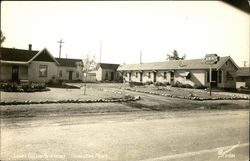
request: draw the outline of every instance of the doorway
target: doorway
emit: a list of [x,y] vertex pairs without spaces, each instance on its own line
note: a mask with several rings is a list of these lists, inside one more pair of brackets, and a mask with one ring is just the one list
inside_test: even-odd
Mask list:
[[217,75],[217,71],[212,71],[212,84],[211,82],[212,87],[217,87],[218,78]]
[[115,80],[114,79],[114,72],[111,72],[111,81]]
[[69,80],[72,80],[72,77],[73,71],[69,71]]
[[18,82],[19,76],[19,67],[17,66],[12,66],[12,81],[14,82]]
[[140,74],[140,82],[142,82],[142,78],[143,78],[142,75],[143,77],[143,73],[141,71]]
[[170,84],[173,85],[174,85],[174,72],[170,72]]
[[156,74],[158,73],[154,72],[153,73],[153,82],[156,82]]

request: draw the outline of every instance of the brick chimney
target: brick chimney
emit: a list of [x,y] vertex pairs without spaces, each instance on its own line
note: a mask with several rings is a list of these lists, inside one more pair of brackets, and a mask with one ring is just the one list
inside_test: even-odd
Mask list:
[[29,51],[33,50],[32,49],[32,44],[29,44]]

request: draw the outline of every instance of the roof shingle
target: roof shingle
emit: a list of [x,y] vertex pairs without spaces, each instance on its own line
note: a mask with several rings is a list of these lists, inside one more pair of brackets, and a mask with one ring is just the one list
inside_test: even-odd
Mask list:
[[82,62],[82,60],[80,59],[76,59],[62,58],[55,58],[58,62],[60,65],[60,66],[75,67],[76,67],[77,63],[76,65],[77,62]]
[[0,58],[1,60],[10,61],[11,61],[28,62],[31,58],[35,56],[39,51],[35,51],[19,49],[11,48],[4,48],[2,47],[0,51]]

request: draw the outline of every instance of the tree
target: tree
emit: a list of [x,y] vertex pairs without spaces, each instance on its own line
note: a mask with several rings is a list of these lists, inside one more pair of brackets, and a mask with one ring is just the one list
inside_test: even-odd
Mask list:
[[179,55],[177,51],[175,50],[171,53],[173,54],[167,54],[167,60],[184,60],[186,58],[186,54],[184,54],[181,58]]
[[[88,54],[82,59],[82,66],[81,64],[82,69],[81,69],[84,75],[83,78],[84,76],[87,80],[88,74],[89,72],[94,70],[96,69],[96,65],[95,56]],[[84,95],[86,95],[86,83],[85,81],[84,88]]]
[[3,31],[0,31],[1,35],[0,44],[1,47],[2,45],[2,44],[5,40],[6,39],[2,32]]

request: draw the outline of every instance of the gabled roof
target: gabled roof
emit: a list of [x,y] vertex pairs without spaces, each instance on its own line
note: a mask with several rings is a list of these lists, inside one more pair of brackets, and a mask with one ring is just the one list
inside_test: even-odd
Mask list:
[[79,62],[83,62],[82,61],[81,59],[77,59],[63,58],[54,58],[59,62],[60,66],[72,67],[76,67],[78,65],[75,63]]
[[58,61],[54,58],[52,54],[45,48],[44,49],[38,52],[35,56],[31,58],[28,62],[29,63],[34,60],[38,57],[43,53],[49,54],[47,55],[58,65],[59,65]]
[[97,68],[98,70],[100,66],[102,69],[112,69],[116,70],[119,66],[121,64],[115,64],[103,63],[99,63],[97,64]]
[[0,59],[2,60],[9,61],[26,62],[27,62],[39,52],[39,51],[24,50],[20,49],[10,48],[1,48],[0,51],[1,54],[0,55],[1,56]]
[[[146,63],[138,64],[127,64],[119,66],[118,70],[120,71],[139,70],[168,70],[187,69],[208,69],[209,67],[210,66],[204,63],[203,59],[191,59],[189,60],[174,60],[159,62]],[[237,69],[239,68],[234,62],[229,55],[225,57],[220,57],[220,60],[216,63],[218,64],[212,65],[213,70],[214,69],[220,69],[225,62],[229,60],[231,60],[234,65],[235,65]]]
[[[27,64],[31,62],[41,55],[43,52],[47,52],[45,53],[49,55],[46,57],[50,57],[51,61],[53,61],[57,64],[59,65],[59,64],[48,50],[45,47],[44,49],[40,51],[26,50],[22,49],[8,48],[4,48],[2,47],[0,51],[1,55],[0,59],[2,63],[15,64]],[[39,58],[44,58],[42,57],[41,57]]]
[[236,76],[250,76],[250,67],[242,67],[236,72]]

